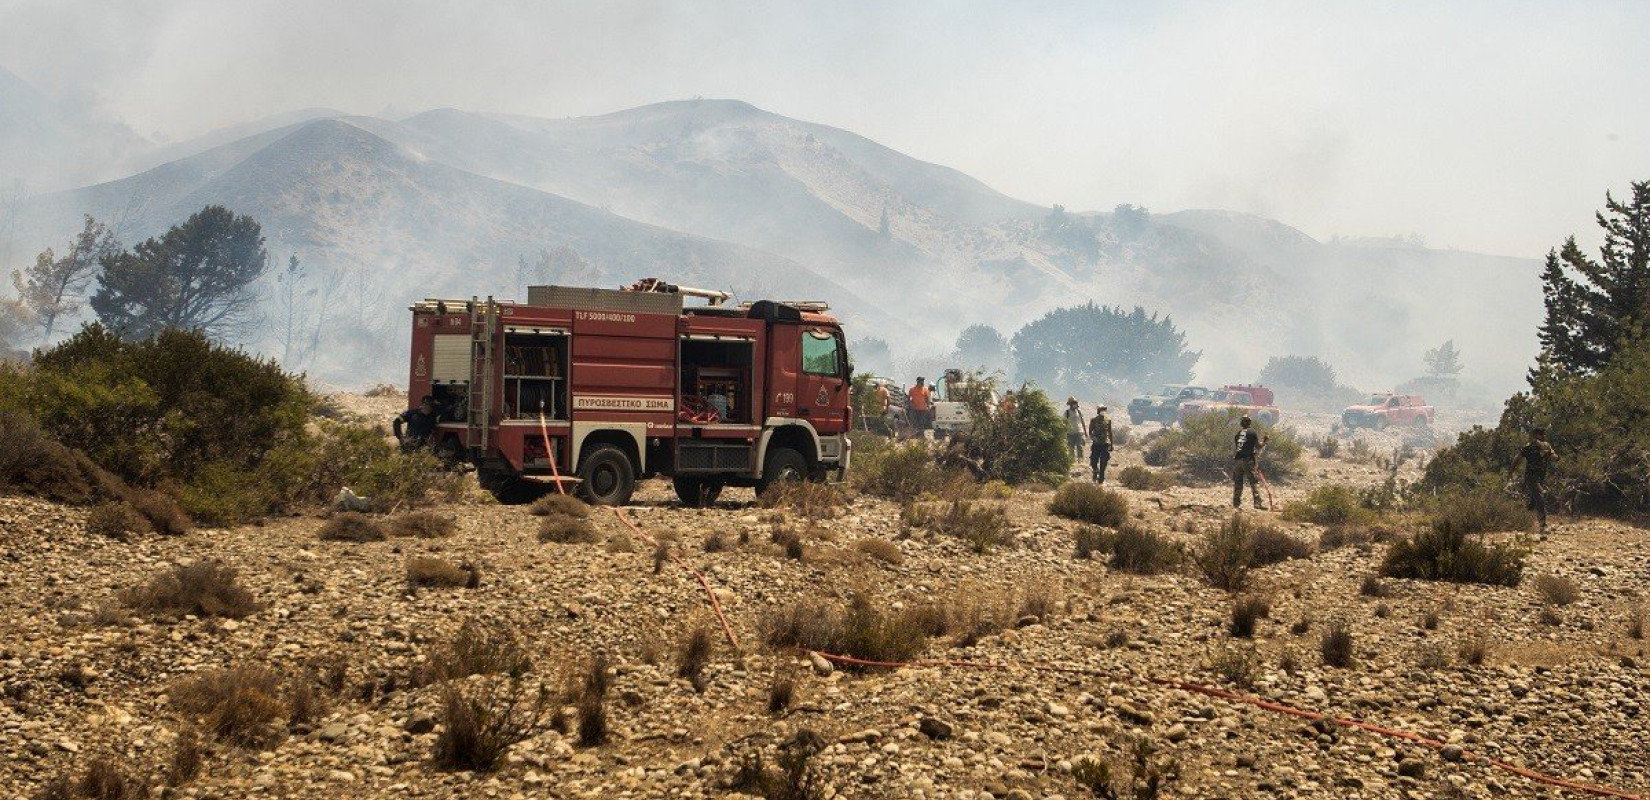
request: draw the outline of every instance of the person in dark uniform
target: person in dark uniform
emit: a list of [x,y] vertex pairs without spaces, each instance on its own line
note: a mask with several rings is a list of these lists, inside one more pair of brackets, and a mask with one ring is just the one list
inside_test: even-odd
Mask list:
[[1245,478],[1247,479],[1255,508],[1264,510],[1265,508],[1260,496],[1257,479],[1257,463],[1259,455],[1265,448],[1268,438],[1255,432],[1252,427],[1252,420],[1245,414],[1240,421],[1240,429],[1234,437],[1235,450],[1233,476],[1233,495],[1232,504],[1234,508],[1240,508]]
[[1107,406],[1100,405],[1087,425],[1090,441],[1090,464],[1095,482],[1103,484],[1112,449],[1112,422],[1106,414]]
[[404,412],[396,417],[392,423],[392,431],[404,451],[414,450],[425,445],[435,428],[438,418],[435,402],[432,396],[426,395],[422,399],[418,407]]
[[1516,472],[1520,463],[1524,464],[1523,488],[1529,509],[1536,512],[1540,529],[1545,531],[1547,524],[1547,514],[1543,486],[1548,469],[1556,459],[1556,452],[1546,440],[1546,430],[1541,427],[1532,428],[1530,441],[1521,448],[1512,465],[1512,470]]

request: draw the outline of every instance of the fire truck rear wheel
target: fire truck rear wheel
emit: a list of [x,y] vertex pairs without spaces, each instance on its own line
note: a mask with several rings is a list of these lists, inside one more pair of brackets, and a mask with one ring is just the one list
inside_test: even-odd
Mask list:
[[615,445],[603,444],[595,447],[583,455],[578,475],[581,480],[579,492],[586,501],[598,505],[622,505],[629,502],[635,487],[635,476],[634,469],[627,455]]
[[806,459],[801,453],[791,448],[780,447],[769,450],[764,463],[763,474],[758,490],[759,495],[774,483],[799,482],[807,479],[809,475]]
[[675,476],[672,480],[675,493],[685,507],[704,507],[714,504],[723,488],[723,484],[719,481],[696,477]]

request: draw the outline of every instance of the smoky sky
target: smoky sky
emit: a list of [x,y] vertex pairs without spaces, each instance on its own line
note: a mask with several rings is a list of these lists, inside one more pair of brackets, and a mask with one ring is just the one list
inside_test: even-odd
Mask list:
[[1586,234],[1605,191],[1650,176],[1650,3],[1416,2],[805,2],[348,2],[340,0],[87,2],[0,0],[0,64],[62,101],[90,108],[158,141],[176,141],[257,117],[307,107],[396,116],[441,106],[552,117],[593,115],[663,100],[703,97],[738,98],[777,113],[852,130],[918,158],[955,167],[1006,193],[1041,204],[1096,211],[1131,202],[1155,210],[1223,208],[1277,218],[1318,237],[1420,235],[1429,245],[1537,257],[1570,233]]

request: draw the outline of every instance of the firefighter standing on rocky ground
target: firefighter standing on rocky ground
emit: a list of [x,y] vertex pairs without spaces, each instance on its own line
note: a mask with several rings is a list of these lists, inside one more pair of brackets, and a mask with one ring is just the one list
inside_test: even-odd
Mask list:
[[1240,509],[1244,482],[1247,477],[1255,509],[1265,510],[1265,506],[1262,502],[1257,480],[1257,463],[1260,453],[1264,451],[1269,437],[1261,436],[1252,429],[1252,419],[1245,414],[1240,421],[1240,429],[1234,437],[1235,450],[1233,476],[1233,495],[1232,506]]
[[1530,441],[1521,448],[1512,465],[1512,470],[1516,471],[1521,461],[1524,466],[1523,489],[1526,496],[1529,509],[1536,512],[1540,529],[1545,532],[1547,525],[1547,513],[1543,485],[1548,469],[1557,458],[1556,453],[1546,439],[1546,432],[1543,427],[1532,428]]
[[1074,463],[1080,464],[1086,442],[1086,428],[1084,416],[1081,411],[1079,403],[1075,397],[1069,397],[1067,407],[1063,414],[1066,423],[1068,444]]
[[1090,443],[1090,467],[1095,483],[1103,484],[1112,449],[1112,423],[1106,413],[1108,409],[1104,404],[1096,407],[1096,414],[1089,420],[1088,429]]
[[909,424],[916,436],[922,437],[924,432],[930,428],[932,423],[932,393],[930,387],[926,385],[926,377],[919,376],[912,387],[908,391],[908,402]]
[[400,444],[403,451],[410,451],[424,446],[434,431],[438,416],[433,396],[426,395],[422,399],[418,407],[404,412],[393,419],[392,426],[393,434]]

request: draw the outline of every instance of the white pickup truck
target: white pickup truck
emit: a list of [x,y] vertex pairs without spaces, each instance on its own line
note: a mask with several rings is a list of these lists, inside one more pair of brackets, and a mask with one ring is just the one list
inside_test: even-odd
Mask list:
[[[934,437],[940,439],[966,430],[972,425],[968,402],[976,388],[959,371],[947,370],[946,375],[934,385]],[[999,401],[998,393],[992,388],[988,398],[988,408],[994,409]]]

